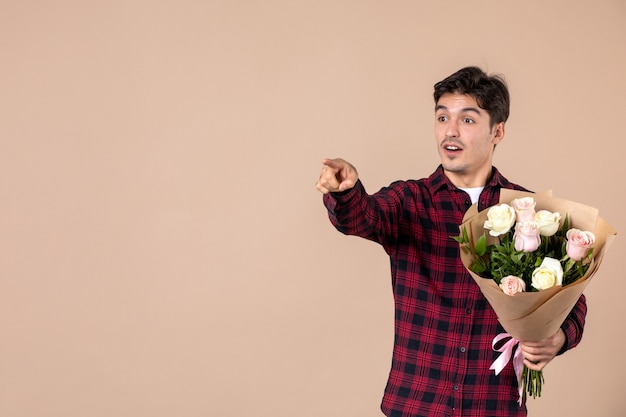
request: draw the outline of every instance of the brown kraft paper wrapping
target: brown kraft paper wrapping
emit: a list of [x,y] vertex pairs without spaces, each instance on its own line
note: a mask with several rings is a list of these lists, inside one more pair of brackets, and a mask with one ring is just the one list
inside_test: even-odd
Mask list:
[[[461,260],[496,313],[501,324],[508,333],[516,339],[524,341],[535,341],[545,339],[555,334],[597,271],[605,254],[615,239],[616,233],[608,223],[600,217],[597,209],[578,203],[553,197],[550,191],[539,193],[533,193],[502,189],[499,202],[509,204],[513,199],[524,197],[533,197],[536,202],[536,209],[560,213],[562,218],[569,216],[569,227],[584,230],[593,231],[596,239],[593,248],[593,260],[586,274],[575,282],[565,287],[559,286],[537,292],[518,293],[513,296],[505,295],[493,279],[481,277],[468,269],[474,260],[474,255],[468,251],[461,250]],[[478,212],[475,204],[465,214],[461,228],[465,227],[472,246],[481,235],[486,234],[488,244],[498,243],[498,238],[490,236],[483,223],[487,220],[487,210]]]

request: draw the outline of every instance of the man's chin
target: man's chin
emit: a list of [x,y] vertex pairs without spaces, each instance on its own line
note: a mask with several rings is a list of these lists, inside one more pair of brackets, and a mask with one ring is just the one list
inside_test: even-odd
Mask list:
[[444,171],[452,173],[463,173],[465,170],[465,166],[463,166],[459,164],[449,163],[443,162],[442,164]]

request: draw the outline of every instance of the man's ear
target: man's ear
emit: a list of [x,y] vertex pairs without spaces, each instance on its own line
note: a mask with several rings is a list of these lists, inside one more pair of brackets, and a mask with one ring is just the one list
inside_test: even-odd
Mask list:
[[494,145],[495,145],[502,141],[504,137],[505,133],[505,125],[504,121],[494,125],[494,126],[492,130],[494,135],[492,141]]

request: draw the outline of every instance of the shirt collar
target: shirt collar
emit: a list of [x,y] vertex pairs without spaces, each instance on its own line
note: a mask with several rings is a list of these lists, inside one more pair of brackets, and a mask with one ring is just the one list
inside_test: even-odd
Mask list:
[[[452,190],[458,189],[445,174],[442,165],[439,165],[437,169],[426,180],[427,187],[431,189],[433,193],[445,188]],[[492,167],[492,174],[489,181],[485,187],[505,188],[511,183],[503,176],[502,176],[496,167]]]

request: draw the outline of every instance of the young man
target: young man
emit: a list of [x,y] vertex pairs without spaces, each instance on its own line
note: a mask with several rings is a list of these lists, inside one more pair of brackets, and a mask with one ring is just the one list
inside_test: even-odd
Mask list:
[[[504,81],[499,76],[490,76],[477,67],[466,67],[435,84],[435,137],[441,165],[426,179],[395,182],[372,195],[367,194],[354,166],[342,159],[325,159],[316,187],[322,194],[332,223],[341,233],[359,236],[379,243],[390,257],[395,309],[395,339],[391,369],[381,406],[383,413],[390,417],[418,417],[449,416],[500,417],[527,416],[526,407],[518,404],[519,394],[514,370],[510,364],[497,376],[489,368],[498,354],[491,349],[494,336],[504,332],[494,312],[460,261],[459,246],[450,236],[457,236],[465,211],[475,202],[480,210],[499,203],[500,188],[526,190],[508,181],[492,164],[495,146],[503,140],[509,111],[509,93]],[[557,355],[576,346],[581,340],[586,314],[585,297],[581,297],[558,332],[546,340],[521,342],[520,346],[528,369],[541,370]]]

